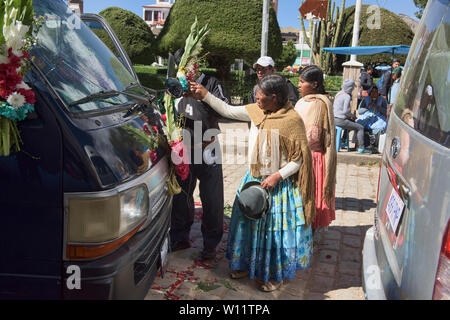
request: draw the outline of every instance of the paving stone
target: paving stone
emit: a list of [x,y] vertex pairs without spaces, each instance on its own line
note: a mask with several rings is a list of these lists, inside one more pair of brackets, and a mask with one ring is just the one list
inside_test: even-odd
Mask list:
[[333,277],[335,273],[336,268],[335,264],[322,263],[320,262],[314,266],[313,269],[314,275],[325,275],[331,277]]
[[314,275],[311,282],[310,287],[310,292],[322,293],[330,291],[334,286],[335,279],[332,277],[328,277],[321,275]]
[[185,281],[179,288],[174,291],[175,296],[176,295],[182,299],[188,299],[191,297],[196,295],[197,294],[195,291],[198,286],[198,283],[194,282],[189,282]]
[[250,296],[249,295],[245,290],[233,291],[235,290],[228,290],[224,295],[222,298],[224,300],[248,300]]
[[[209,294],[205,294],[203,295],[199,296],[198,295],[197,300],[222,300],[222,298],[221,297]],[[230,300],[232,300],[231,298]]]
[[327,294],[326,293],[322,293],[312,292],[308,294],[307,295],[305,300],[329,300],[329,298]]
[[362,240],[361,236],[344,235],[343,239],[343,243],[346,247],[347,246],[354,248],[362,248]]
[[338,272],[342,274],[352,275],[355,276],[359,276],[361,273],[361,263],[359,263],[348,261],[340,261],[338,265]]
[[340,232],[337,230],[332,229],[328,229],[328,231],[323,232],[323,235],[322,235],[324,239],[333,240],[340,240],[341,238],[341,232]]
[[296,279],[307,280],[309,280],[311,277],[312,271],[312,267],[310,267],[304,270],[297,270],[296,275]]
[[294,295],[292,295],[289,293],[282,291],[281,290],[280,294],[277,299],[280,300],[302,300],[303,295],[298,296]]
[[329,300],[364,300],[364,295],[362,294],[362,290],[358,288],[349,288],[347,289],[339,289],[331,291],[327,293],[328,299]]
[[348,226],[344,227],[343,226],[342,230],[344,234],[349,234],[353,235],[360,236],[362,235],[362,231],[360,227],[361,226],[347,227]]
[[338,284],[336,284],[338,288],[345,288],[356,287],[360,287],[362,286],[362,282],[360,278],[357,277],[344,274],[341,274],[338,278],[337,283]]
[[307,281],[302,279],[296,278],[291,280],[285,281],[285,282],[282,287],[281,290],[290,294],[291,295],[301,298],[303,297],[304,292],[307,287]]
[[322,239],[321,243],[320,244],[320,248],[324,249],[333,250],[339,250],[340,246],[340,241],[336,240],[326,239]]
[[340,257],[341,261],[346,261],[360,263],[362,262],[362,253],[360,249],[350,248],[345,248],[345,247],[341,250],[340,255]]
[[328,250],[321,250],[319,254],[319,262],[324,263],[330,264],[334,264],[337,262],[337,258],[339,253],[338,251]]

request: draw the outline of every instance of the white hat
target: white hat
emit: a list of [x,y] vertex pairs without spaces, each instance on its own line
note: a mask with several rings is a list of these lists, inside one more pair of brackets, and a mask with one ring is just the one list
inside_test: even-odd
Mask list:
[[273,59],[271,57],[267,56],[261,56],[253,66],[254,69],[256,69],[256,66],[259,65],[263,67],[266,67],[270,65],[270,66],[274,67],[275,64]]

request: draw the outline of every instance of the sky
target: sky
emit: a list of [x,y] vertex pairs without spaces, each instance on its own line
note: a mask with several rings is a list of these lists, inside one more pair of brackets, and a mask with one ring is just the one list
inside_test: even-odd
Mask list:
[[[148,5],[155,4],[156,0],[84,0],[84,11],[87,13],[98,13],[104,9],[111,6],[116,6],[133,12],[142,17],[142,5]],[[300,24],[298,19],[299,15],[300,0],[279,0],[278,15],[278,21],[281,28],[289,27],[300,28]],[[403,13],[417,20],[414,14],[417,10],[414,4],[413,0],[362,0],[363,5],[378,5],[397,14]],[[346,8],[356,4],[356,0],[346,0]],[[342,0],[334,0],[337,6],[342,6]]]

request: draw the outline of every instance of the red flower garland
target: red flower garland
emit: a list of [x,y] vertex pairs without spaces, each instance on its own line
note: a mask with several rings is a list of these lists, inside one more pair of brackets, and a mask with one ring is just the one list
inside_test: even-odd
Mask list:
[[9,48],[8,53],[8,58],[10,62],[6,64],[0,64],[0,97],[7,100],[10,95],[16,92],[24,96],[26,102],[33,105],[36,101],[34,92],[32,90],[23,88],[17,88],[23,83],[23,77],[19,74],[18,70],[22,67],[21,62],[23,59],[30,58],[30,55],[25,51],[22,52],[22,56],[17,56],[13,53],[11,48]]

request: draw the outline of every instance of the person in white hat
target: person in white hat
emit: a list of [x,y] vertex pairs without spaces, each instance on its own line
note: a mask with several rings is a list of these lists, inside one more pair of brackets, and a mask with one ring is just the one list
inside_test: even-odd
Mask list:
[[[253,66],[253,69],[257,72],[258,82],[266,75],[271,74],[275,72],[275,62],[271,57],[267,56],[261,56]],[[289,90],[289,94],[288,98],[291,102],[294,107],[299,98],[298,88],[287,79],[286,79],[288,86]],[[257,83],[252,90],[251,99],[251,103],[256,103],[256,95],[258,87]]]

